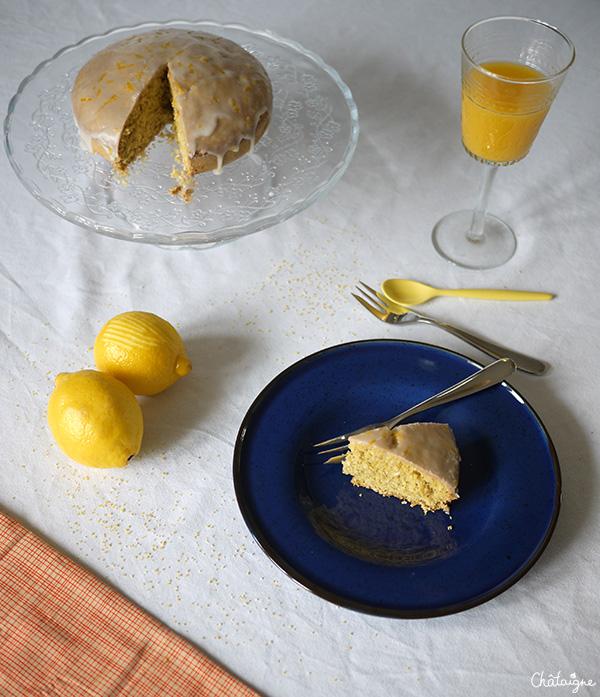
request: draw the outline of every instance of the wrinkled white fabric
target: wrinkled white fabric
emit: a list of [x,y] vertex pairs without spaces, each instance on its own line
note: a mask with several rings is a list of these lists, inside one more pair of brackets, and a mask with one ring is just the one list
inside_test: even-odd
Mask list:
[[[598,143],[600,8],[595,0],[509,0],[500,7],[488,0],[428,1],[395,0],[310,2],[181,1],[177,6],[139,0],[80,3],[1,0],[0,101],[4,114],[22,79],[62,47],[114,27],[152,20],[209,19],[269,29],[318,53],[348,84],[358,105],[361,133],[354,160],[336,187],[314,205],[285,223],[216,249],[175,252],[106,238],[64,221],[33,198],[16,177],[5,154],[0,155],[0,403],[2,444],[0,507],[222,663],[266,697],[330,696],[568,694],[574,687],[550,685],[551,675],[600,682],[598,659],[600,549],[598,383],[600,225]],[[503,303],[437,299],[423,310],[549,362],[551,369],[543,378],[517,373],[511,381],[538,413],[556,445],[563,473],[563,503],[557,529],[543,557],[520,582],[484,606],[441,619],[403,621],[367,616],[324,602],[287,577],[261,551],[241,519],[232,484],[232,453],[238,428],[251,402],[271,379],[297,360],[323,348],[352,340],[384,337],[412,339],[450,348],[485,364],[488,357],[438,329],[422,325],[390,328],[367,314],[349,295],[358,279],[375,285],[389,277],[410,277],[440,286],[505,287],[554,292],[557,297],[549,303]],[[459,133],[459,39],[468,23],[499,12],[534,15],[561,27],[576,44],[577,58],[528,158],[498,175],[489,208],[508,219],[518,234],[517,255],[501,269],[477,272],[455,268],[436,255],[430,240],[432,226],[445,212],[474,205],[482,169],[462,151]],[[194,372],[159,397],[142,400],[146,429],[141,456],[124,470],[91,471],[72,464],[53,443],[44,415],[56,373],[93,366],[92,346],[97,331],[109,317],[131,308],[156,312],[177,326],[189,350]],[[578,694],[594,694],[600,687],[583,686]]]

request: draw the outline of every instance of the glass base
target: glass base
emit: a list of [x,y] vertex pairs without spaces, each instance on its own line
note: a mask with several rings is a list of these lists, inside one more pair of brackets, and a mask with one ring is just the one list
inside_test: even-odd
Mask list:
[[469,239],[468,234],[473,216],[473,210],[453,212],[441,219],[435,226],[432,236],[433,244],[438,253],[447,260],[458,266],[471,269],[486,269],[495,268],[504,264],[513,256],[516,249],[516,240],[511,228],[497,217],[487,214],[485,218],[485,226],[482,238],[476,241]]

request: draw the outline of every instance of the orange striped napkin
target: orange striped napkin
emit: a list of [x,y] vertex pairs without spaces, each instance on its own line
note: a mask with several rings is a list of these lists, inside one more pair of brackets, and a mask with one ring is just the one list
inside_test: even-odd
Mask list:
[[194,647],[71,560],[62,555],[22,526],[0,513],[0,695],[19,697],[49,695],[53,697],[91,697],[117,694],[121,697],[259,697],[256,693]]

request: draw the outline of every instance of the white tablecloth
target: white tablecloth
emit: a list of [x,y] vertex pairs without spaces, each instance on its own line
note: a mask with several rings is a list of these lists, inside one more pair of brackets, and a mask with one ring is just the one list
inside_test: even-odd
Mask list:
[[[214,249],[173,251],[107,238],[70,224],[37,202],[18,181],[5,154],[0,159],[2,186],[0,197],[0,403],[3,451],[0,508],[98,575],[268,697],[383,695],[568,694],[576,689],[553,681],[580,679],[598,684],[579,687],[579,694],[596,694],[600,681],[598,656],[600,516],[598,510],[600,443],[597,358],[600,337],[599,126],[600,5],[594,0],[508,0],[500,6],[490,0],[396,0],[256,3],[182,0],[177,6],[156,2],[2,1],[0,98],[4,112],[23,78],[62,47],[111,28],[149,20],[210,19],[274,31],[318,53],[348,83],[358,106],[361,132],[353,163],[333,190],[308,209],[280,225]],[[543,378],[517,373],[509,382],[526,397],[546,426],[558,451],[564,481],[562,508],[555,534],[541,559],[520,582],[490,602],[462,613],[428,620],[400,620],[369,616],[325,602],[286,576],[258,547],[240,515],[232,483],[232,450],[242,418],[261,389],[284,368],[320,349],[353,340],[385,337],[412,339],[452,349],[483,363],[489,358],[432,326],[388,327],[365,313],[349,295],[358,279],[375,285],[390,276],[421,279],[440,286],[507,287],[556,292],[552,302],[513,304],[437,299],[423,309],[547,361],[552,368]],[[430,240],[432,226],[445,212],[474,205],[481,167],[463,153],[459,135],[459,38],[470,22],[498,13],[536,16],[562,28],[577,46],[577,60],[527,159],[499,173],[490,208],[508,219],[518,233],[517,255],[501,269],[475,272],[454,267],[436,255]],[[187,343],[194,371],[158,399],[144,402],[146,433],[141,455],[124,470],[97,471],[74,465],[56,448],[46,423],[45,408],[56,373],[93,366],[92,344],[98,330],[113,314],[132,309],[153,311],[175,324]]]

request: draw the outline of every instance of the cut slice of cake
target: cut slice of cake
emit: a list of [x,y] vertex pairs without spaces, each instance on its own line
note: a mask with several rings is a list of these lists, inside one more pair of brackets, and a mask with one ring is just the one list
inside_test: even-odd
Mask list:
[[447,424],[433,423],[414,423],[388,428],[379,428],[349,437],[349,450],[343,462],[343,472],[351,476],[354,485],[371,489],[384,496],[396,497],[413,506],[419,505],[426,512],[440,510],[449,511],[449,503],[458,498],[457,490],[460,458],[453,432]]

